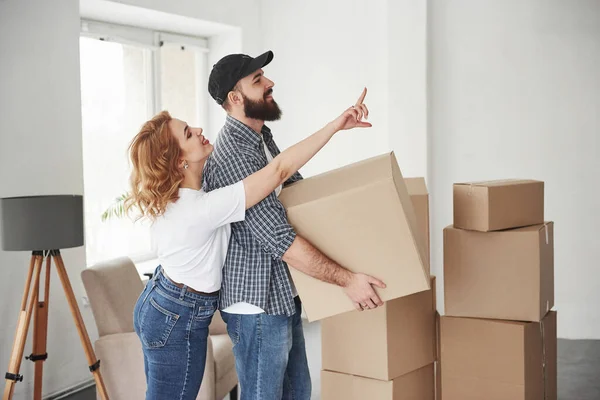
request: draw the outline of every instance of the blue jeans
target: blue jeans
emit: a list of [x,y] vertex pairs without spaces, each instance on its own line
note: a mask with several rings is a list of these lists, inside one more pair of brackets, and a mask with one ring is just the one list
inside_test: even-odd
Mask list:
[[235,358],[236,369],[240,384],[241,400],[301,400],[310,399],[312,389],[305,348],[305,342],[301,318],[301,302],[297,296],[295,300],[296,312],[292,317],[262,314],[250,315],[231,314],[220,312],[227,325],[227,331],[234,345],[233,350]]
[[218,296],[205,296],[187,291],[187,287],[179,288],[164,276],[159,266],[139,297],[134,309],[134,328],[141,341],[143,350],[147,385],[146,400],[162,399],[196,399],[203,377],[206,361],[208,328],[218,305]]

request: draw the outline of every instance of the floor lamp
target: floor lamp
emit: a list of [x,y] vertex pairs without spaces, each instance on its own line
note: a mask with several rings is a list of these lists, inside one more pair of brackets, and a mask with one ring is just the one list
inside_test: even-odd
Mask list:
[[[61,249],[79,247],[84,244],[83,218],[83,196],[65,195],[53,195],[4,198],[0,199],[0,231],[2,251],[31,251],[31,260],[22,299],[8,370],[5,376],[6,384],[4,391],[3,400],[11,400],[16,383],[24,379],[19,373],[32,314],[34,321],[32,354],[25,358],[35,363],[34,400],[42,400],[42,391],[43,363],[47,358],[46,348],[50,279],[50,268],[53,260],[77,328],[87,359],[90,370],[94,377],[97,389],[101,399],[109,399],[99,369],[100,361],[97,360],[91,343],[60,253]],[[40,297],[40,275],[45,259],[44,301]]]

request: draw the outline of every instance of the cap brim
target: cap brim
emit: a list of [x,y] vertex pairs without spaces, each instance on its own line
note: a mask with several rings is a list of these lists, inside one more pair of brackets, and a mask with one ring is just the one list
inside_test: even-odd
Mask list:
[[244,77],[250,74],[259,69],[264,67],[270,63],[273,59],[274,55],[272,51],[268,51],[260,55],[255,58],[249,63],[244,72]]

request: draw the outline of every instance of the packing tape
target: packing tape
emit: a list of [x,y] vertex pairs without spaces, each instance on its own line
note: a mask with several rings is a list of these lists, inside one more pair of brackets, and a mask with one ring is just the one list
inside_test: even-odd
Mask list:
[[473,190],[474,186],[474,185],[475,184],[471,183],[470,182],[469,187],[468,195],[471,196],[474,189]]
[[546,222],[544,225],[545,233],[545,237],[546,243],[548,246],[549,242],[549,232],[548,225]]

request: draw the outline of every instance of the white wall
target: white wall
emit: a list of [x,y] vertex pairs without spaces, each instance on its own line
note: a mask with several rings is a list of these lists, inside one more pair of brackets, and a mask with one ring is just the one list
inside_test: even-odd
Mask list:
[[[427,89],[426,2],[410,0],[341,0],[290,2],[263,0],[261,22],[263,49],[273,49],[275,56],[273,62],[265,68],[266,75],[275,82],[274,95],[283,110],[282,121],[270,123],[280,148],[284,148],[300,140],[340,114],[343,110],[354,102],[364,86],[368,87],[367,103],[373,128],[340,133],[312,160],[301,171],[306,177],[392,150],[396,153],[404,176],[427,176]],[[313,384],[313,398],[320,399],[320,375],[321,361],[318,322],[306,327],[308,358]]]
[[[68,194],[83,194],[82,152],[78,38],[79,34],[79,12],[77,0],[64,0],[49,2],[43,0],[29,1],[8,0],[0,2],[0,143],[0,197],[27,195]],[[90,375],[79,338],[56,272],[52,269],[48,341],[49,360],[45,362],[44,381],[44,393],[51,393],[87,379]],[[0,367],[4,373],[8,365],[30,254],[23,252],[0,252],[2,306],[0,312]],[[85,264],[84,247],[63,251],[64,261],[78,299],[84,294],[79,275]],[[16,385],[15,399],[32,398],[33,363],[23,360],[21,372],[26,378]],[[96,336],[96,330],[90,314],[80,304],[92,341]],[[24,355],[30,355],[32,342],[28,341]]]
[[428,178],[427,91],[427,13],[428,2],[419,0],[389,0],[387,14],[388,34],[388,58],[389,66],[387,88],[388,86],[389,116],[388,131],[390,147],[396,154],[404,177],[420,176]]
[[[452,223],[452,182],[513,177],[535,178],[546,181],[546,219],[555,221],[555,302],[559,315],[559,336],[566,338],[600,338],[600,315],[596,307],[600,302],[598,261],[600,257],[597,232],[600,225],[597,185],[600,175],[600,2],[593,0],[562,1],[558,0],[452,1],[434,0],[430,3],[431,136],[432,196],[432,244],[434,271],[442,271],[442,228]],[[440,291],[439,302],[444,302]]]
[[285,148],[307,136],[338,116],[348,107],[355,103],[363,88],[368,86],[368,94],[365,102],[368,106],[373,128],[340,132],[302,171],[305,177],[389,151],[388,126],[388,101],[387,0],[368,1],[353,0],[286,2],[274,0],[263,0],[261,22],[263,47],[274,51],[274,61],[265,68],[265,75],[275,82],[274,95],[283,111],[282,121],[269,124],[280,147]]
[[[80,14],[78,0],[30,0],[26,2],[15,0],[2,0],[0,4],[0,156],[0,197],[65,193],[83,194],[83,181],[79,57]],[[91,379],[86,360],[57,276],[53,271],[50,293],[50,308],[48,342],[49,359],[45,362],[44,381],[44,395],[52,394]],[[192,1],[166,2],[138,0],[122,3],[224,24],[229,27],[210,26],[223,36],[231,35],[229,39],[220,37],[220,48],[255,53],[260,50],[258,24],[258,1],[232,1],[226,2]],[[2,306],[0,310],[0,368],[7,369],[30,255],[26,253],[0,252]],[[90,309],[81,304],[84,291],[79,274],[86,264],[83,248],[63,251],[63,257],[92,342],[98,337]],[[15,399],[32,398],[33,364],[25,359],[20,367],[25,380],[16,385]],[[96,5],[107,2],[94,0],[81,0],[83,6]],[[31,353],[31,338],[29,338],[24,355]]]

